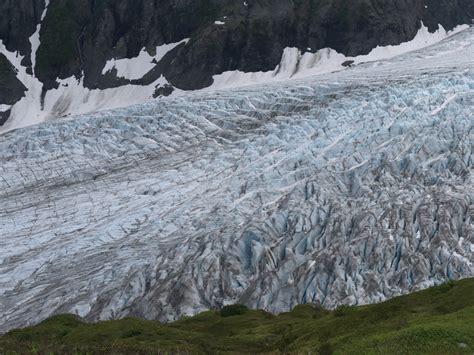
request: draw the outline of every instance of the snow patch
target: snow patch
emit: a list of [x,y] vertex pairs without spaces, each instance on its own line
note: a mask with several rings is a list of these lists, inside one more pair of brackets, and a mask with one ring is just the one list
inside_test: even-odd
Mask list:
[[190,40],[188,39],[182,39],[184,40],[174,43],[166,44],[156,47],[156,54],[153,56],[149,54],[144,47],[136,58],[113,59],[108,61],[102,71],[103,75],[112,70],[117,69],[117,77],[119,77],[130,80],[135,80],[140,79],[157,65],[166,54],[181,44],[186,43]]
[[31,59],[33,72],[34,72],[36,63],[36,56],[38,49],[40,45],[40,35],[41,25],[47,13],[47,12],[49,5],[50,0],[46,0],[45,3],[45,7],[42,14],[40,21],[34,34],[30,37],[31,51]]
[[400,55],[424,48],[437,43],[446,38],[469,28],[469,25],[464,25],[458,26],[451,31],[446,31],[440,24],[437,31],[430,33],[427,27],[423,23],[415,37],[411,41],[399,44],[394,46],[390,45],[385,47],[379,46],[373,49],[369,54],[353,57],[349,57],[329,48],[325,48],[313,53],[307,52],[303,54],[298,48],[285,48],[280,64],[273,71],[263,72],[251,72],[229,71],[213,76],[214,81],[212,85],[204,90],[212,90],[224,88],[245,86],[292,79],[299,79],[310,76],[324,74],[346,69],[343,64],[350,61],[354,65],[370,62],[374,62],[393,58]]
[[93,90],[84,87],[82,79],[78,80],[73,77],[62,80],[58,80],[59,86],[57,89],[53,89],[47,92],[42,106],[40,101],[41,89],[41,83],[30,76],[30,90],[26,92],[26,96],[12,107],[11,116],[5,125],[0,129],[0,133],[27,126],[43,122],[53,118],[67,116],[73,114],[81,114],[128,106],[144,102],[152,99],[156,87],[168,84],[167,80],[162,76],[150,85],[146,86],[132,85],[126,85],[114,88],[102,90],[97,89]]
[[[82,79],[70,78],[57,80],[59,85],[57,89],[48,90],[42,103],[41,100],[43,84],[35,77],[27,73],[27,68],[21,65],[23,58],[19,53],[9,52],[0,39],[0,53],[5,55],[8,60],[16,69],[17,77],[27,89],[23,98],[11,107],[10,119],[0,128],[0,134],[16,129],[40,123],[54,118],[76,114],[81,114],[133,105],[151,100],[156,88],[168,84],[167,80],[162,76],[148,86],[134,85],[126,85],[114,88],[102,90],[91,90],[84,87]],[[176,43],[157,47],[157,53],[153,58],[159,60],[173,48],[182,43],[187,43],[188,38]],[[32,36],[32,47],[39,48],[39,28],[36,34]],[[180,89],[174,92],[179,93]]]

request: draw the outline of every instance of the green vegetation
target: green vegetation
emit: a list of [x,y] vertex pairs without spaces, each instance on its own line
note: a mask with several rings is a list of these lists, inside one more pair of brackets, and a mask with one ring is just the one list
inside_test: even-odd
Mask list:
[[246,306],[237,304],[233,305],[230,305],[226,306],[221,309],[220,314],[223,317],[227,317],[231,316],[242,315],[248,312],[249,310]]
[[254,311],[238,305],[225,307],[220,311],[209,311],[168,324],[131,318],[94,324],[86,324],[70,314],[53,317],[34,327],[13,331],[0,338],[0,354],[135,354],[182,353],[245,353],[380,354],[474,354],[474,279],[457,281],[378,304],[358,307],[341,307],[334,311],[327,311],[316,305],[301,305],[288,312],[276,316],[263,311]]

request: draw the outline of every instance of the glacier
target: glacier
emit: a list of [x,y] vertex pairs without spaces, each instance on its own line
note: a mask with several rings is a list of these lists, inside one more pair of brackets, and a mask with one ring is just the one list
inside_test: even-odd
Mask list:
[[278,313],[301,303],[318,303],[330,309],[342,304],[363,304],[376,302],[443,282],[474,275],[474,179],[473,175],[474,111],[474,28],[469,28],[429,47],[382,61],[365,63],[333,73],[230,90],[200,92],[94,114],[70,117],[4,133],[0,138],[0,331],[33,324],[57,313],[75,313],[89,321],[135,316],[166,321],[236,302]]

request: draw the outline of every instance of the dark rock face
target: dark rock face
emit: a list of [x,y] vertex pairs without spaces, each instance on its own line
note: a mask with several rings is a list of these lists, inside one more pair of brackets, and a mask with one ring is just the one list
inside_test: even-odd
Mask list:
[[[184,38],[190,38],[189,44],[177,48],[163,58],[151,72],[136,83],[149,83],[163,74],[173,86],[183,89],[198,89],[211,84],[213,75],[229,70],[254,71],[272,70],[279,63],[284,47],[297,47],[304,51],[329,47],[348,55],[365,54],[378,45],[398,44],[415,36],[422,20],[432,31],[440,24],[449,29],[460,23],[469,23],[474,13],[474,2],[470,0],[253,0],[242,1],[218,0],[52,0],[40,30],[41,43],[37,55],[35,73],[47,90],[57,86],[56,79],[84,75],[84,84],[90,88],[107,88],[123,85],[130,82],[111,73],[102,76],[102,69],[109,58],[135,58],[144,46],[151,54],[159,44],[178,42]],[[25,56],[23,65],[31,66],[29,37],[34,33],[45,5],[45,0],[5,0],[0,3],[0,36],[9,51],[18,51]],[[215,20],[224,21],[225,25],[215,25]],[[0,94],[0,102],[6,102],[4,95]]]
[[9,51],[16,51],[25,56],[24,66],[31,65],[30,57],[31,49],[29,38],[35,31],[37,26],[40,21],[41,15],[45,5],[45,0],[2,0],[0,3],[0,38]]
[[[180,1],[158,0],[151,1],[141,0],[58,0],[52,2],[41,31],[42,44],[39,50],[37,68],[39,79],[49,87],[53,87],[55,79],[81,75],[83,69],[85,76],[85,85],[91,88],[101,88],[121,85],[127,82],[101,76],[102,69],[108,59],[135,57],[144,46],[151,52],[159,45],[178,41],[192,36],[197,29],[204,24],[213,21],[218,8],[231,1],[193,0]],[[57,47],[61,47],[60,51],[54,51]]]
[[[8,105],[12,105],[22,98],[26,89],[24,85],[17,79],[15,70],[11,64],[4,55],[0,54],[0,104]],[[10,109],[6,110],[2,110],[0,107],[0,125],[3,125],[10,116]]]
[[12,105],[25,95],[24,94],[26,88],[18,79],[14,68],[8,60],[4,55],[0,54],[0,92],[1,104]]
[[219,14],[228,16],[225,26],[209,26],[192,37],[192,41],[178,54],[173,67],[169,68],[167,77],[175,86],[194,89],[209,85],[212,81],[211,76],[227,70],[257,71],[273,69],[280,61],[282,52],[285,47],[297,47],[303,51],[310,47],[313,52],[327,46],[347,55],[365,54],[378,45],[396,44],[412,39],[423,21],[434,31],[440,24],[450,29],[461,23],[468,23],[470,19],[469,12],[474,12],[474,1],[432,0],[427,2],[418,0],[358,0],[354,1],[338,0],[283,0],[278,2],[261,0],[248,2],[249,6],[243,8],[241,2],[224,10]]
[[153,95],[154,98],[166,96],[172,95],[171,94],[174,90],[173,86],[167,84],[163,86],[156,89]]

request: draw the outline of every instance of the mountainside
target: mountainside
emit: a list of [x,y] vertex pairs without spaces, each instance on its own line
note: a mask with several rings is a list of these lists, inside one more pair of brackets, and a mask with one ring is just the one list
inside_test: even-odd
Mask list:
[[[229,71],[257,72],[273,70],[280,62],[285,48],[294,47],[303,52],[315,52],[323,48],[330,48],[349,56],[365,54],[378,45],[398,44],[412,39],[423,22],[432,32],[442,25],[448,30],[459,24],[469,23],[474,16],[474,3],[470,0],[279,0],[254,0],[242,1],[220,0],[25,0],[7,0],[0,4],[0,84],[0,124],[5,124],[8,118],[23,122],[11,125],[10,129],[26,125],[24,116],[29,116],[30,124],[67,114],[87,112],[85,108],[75,108],[71,97],[82,95],[79,101],[89,103],[89,112],[106,107],[118,107],[121,103],[109,103],[118,92],[103,89],[132,86],[119,92],[126,97],[139,86],[148,87],[130,103],[172,93],[173,88],[185,90],[199,89],[212,84],[214,75]],[[142,72],[135,76],[117,69],[113,64],[114,60],[141,56],[145,59]],[[100,89],[100,94],[73,90],[74,85],[91,90]],[[11,106],[26,95],[22,108]],[[7,64],[7,52],[14,54],[13,63]],[[15,78],[15,70],[21,73]]]
[[229,306],[219,311],[209,311],[168,324],[131,318],[86,325],[73,315],[62,315],[51,318],[34,327],[10,332],[0,338],[0,353],[78,354],[153,354],[174,353],[178,354],[267,353],[368,354],[472,354],[474,343],[474,280],[468,279],[443,285],[374,305],[359,307],[341,307],[332,312],[315,305],[298,306],[290,312],[276,316],[263,311],[250,311],[238,305]]
[[35,323],[57,313],[75,313],[88,320],[114,319],[132,315],[150,319],[171,320],[231,303],[240,303],[274,312],[283,312],[301,303],[318,303],[329,309],[342,304],[368,304],[474,274],[474,207],[473,152],[474,28],[468,28],[434,45],[387,60],[359,64],[346,70],[288,82],[165,98],[133,107],[74,117],[12,131],[0,136],[0,331]]

